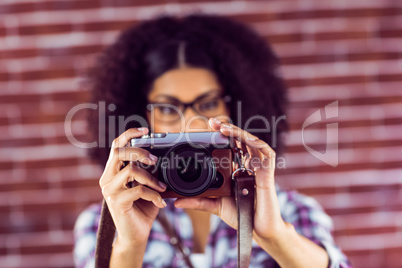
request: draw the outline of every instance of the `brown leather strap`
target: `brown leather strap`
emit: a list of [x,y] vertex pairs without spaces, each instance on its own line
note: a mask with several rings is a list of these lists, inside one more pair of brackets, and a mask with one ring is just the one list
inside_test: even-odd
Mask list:
[[238,175],[234,177],[234,190],[237,209],[238,225],[237,240],[238,238],[238,268],[244,268],[249,267],[252,245],[253,222],[254,216],[255,176],[247,174],[247,172],[243,171],[238,173]]
[[103,200],[102,207],[101,216],[97,236],[97,242],[95,252],[95,268],[108,268],[109,266],[111,256],[113,240],[114,240],[115,234],[116,229],[112,218],[109,211],[105,200]]

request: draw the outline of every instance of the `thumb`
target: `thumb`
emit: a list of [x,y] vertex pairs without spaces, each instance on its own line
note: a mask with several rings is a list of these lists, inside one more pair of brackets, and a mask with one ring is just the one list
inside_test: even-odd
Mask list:
[[180,208],[192,209],[204,211],[220,216],[220,203],[218,198],[178,198],[174,203],[175,207]]

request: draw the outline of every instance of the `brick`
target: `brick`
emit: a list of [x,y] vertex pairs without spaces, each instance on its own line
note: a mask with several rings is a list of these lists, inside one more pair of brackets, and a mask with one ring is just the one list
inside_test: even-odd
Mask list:
[[[342,128],[338,130],[339,136],[347,136],[347,138],[341,139],[341,142],[353,142],[374,141],[395,140],[399,140],[397,132],[393,131],[400,131],[400,125],[383,127],[375,125],[371,127],[360,127]],[[326,139],[325,132],[325,128],[317,129],[306,127],[303,134],[301,129],[297,129],[289,133],[287,140],[289,145],[298,144],[303,144],[302,138],[304,138],[304,142],[308,144],[311,142],[316,143],[320,142],[325,145]]]
[[49,268],[54,267],[73,268],[74,266],[71,251],[66,253],[52,254],[45,254],[47,253],[39,254],[32,254],[23,256],[18,254],[10,254],[6,256],[0,256],[0,262],[2,263],[2,267],[7,268],[19,267],[22,268]]
[[401,248],[401,240],[396,236],[392,233],[389,233],[385,235],[374,234],[376,235],[347,236],[337,236],[337,240],[342,246],[346,250],[375,250],[387,248]]
[[[335,120],[341,123],[349,121],[378,120],[385,120],[388,118],[401,117],[402,113],[399,103],[382,104],[380,103],[372,105],[363,105],[349,106],[348,103],[345,103],[341,100],[338,107],[339,116]],[[288,118],[291,122],[298,123],[304,122],[310,115],[319,109],[323,109],[327,105],[339,99],[334,97],[335,98],[330,98],[326,101],[322,101],[318,102],[314,101],[312,103],[316,103],[319,105],[307,107],[306,104],[304,108],[301,104],[297,104],[298,108],[290,107],[289,109]],[[397,96],[393,99],[399,100],[400,97]],[[307,103],[311,100],[305,99],[307,100],[303,103]],[[335,87],[331,87],[328,90],[337,88]],[[373,125],[374,127],[379,125]],[[391,135],[393,134],[385,133]],[[396,130],[397,128],[393,129]]]
[[343,232],[346,230],[373,229],[387,227],[397,229],[393,231],[396,232],[401,228],[402,220],[402,212],[396,212],[378,211],[374,213],[363,213],[352,215],[340,215],[332,217],[334,223],[335,231],[341,234]]
[[[63,185],[76,181],[82,181],[96,178],[96,181],[93,181],[94,185],[98,187],[97,181],[100,177],[102,173],[102,169],[92,163],[86,158],[84,157],[82,161],[79,161],[73,165],[60,166],[60,165],[50,166],[44,170],[39,165],[28,168],[24,165],[20,165],[14,169],[11,168],[0,171],[1,178],[0,182],[1,184],[0,191],[9,187],[18,187],[19,184],[22,191],[31,188],[28,186],[34,186],[36,182],[40,185],[50,185],[55,180]],[[19,168],[26,172],[22,175],[15,172]],[[46,165],[46,161],[44,161]]]
[[[105,46],[113,42],[121,29],[140,22],[162,12],[178,13],[196,10],[224,15],[247,23],[271,43],[281,62],[281,71],[289,88],[290,109],[287,115],[291,130],[287,136],[286,169],[276,169],[276,180],[284,189],[294,189],[316,198],[333,218],[335,226],[335,239],[348,255],[355,267],[401,267],[401,247],[400,238],[402,201],[400,197],[401,185],[402,115],[400,90],[402,81],[400,13],[402,6],[399,2],[368,0],[345,1],[295,0],[262,2],[258,1],[237,2],[184,0],[174,3],[138,1],[134,4],[128,1],[79,0],[56,2],[47,0],[35,1],[16,0],[3,2],[0,12],[0,131],[0,260],[1,267],[72,267],[72,228],[79,213],[90,204],[102,200],[98,182],[103,170],[89,159],[86,150],[74,147],[65,135],[64,127],[65,113],[75,105],[88,101],[89,93],[81,84],[83,71],[88,69]],[[307,152],[301,139],[301,129],[308,116],[335,100],[339,101],[339,116],[332,120],[324,120],[308,127],[305,138],[308,145],[317,150],[325,150],[326,123],[339,123],[339,165],[334,168],[323,163]],[[74,117],[74,133],[79,140],[85,140],[85,113]]]
[[35,94],[35,93],[24,92],[24,94],[19,95],[10,93],[9,96],[3,92],[0,99],[0,103],[5,104],[11,103],[16,104],[23,106],[28,103],[34,103],[42,101],[43,99],[50,100],[55,102],[60,101],[73,101],[75,105],[76,103],[88,101],[89,95],[89,91],[79,90],[81,91],[71,91],[59,92],[55,91],[48,94],[44,93],[39,93]]

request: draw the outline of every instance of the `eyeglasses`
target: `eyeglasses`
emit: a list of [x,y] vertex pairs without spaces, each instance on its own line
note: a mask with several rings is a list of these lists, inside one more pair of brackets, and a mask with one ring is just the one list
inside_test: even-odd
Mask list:
[[159,121],[170,123],[177,121],[183,116],[187,108],[190,107],[197,113],[208,118],[218,116],[224,114],[227,108],[226,104],[231,101],[231,97],[228,95],[214,95],[212,96],[201,96],[195,99],[193,102],[185,103],[173,97],[169,97],[169,102],[155,102],[147,104],[147,109],[149,112],[153,112],[155,119]]

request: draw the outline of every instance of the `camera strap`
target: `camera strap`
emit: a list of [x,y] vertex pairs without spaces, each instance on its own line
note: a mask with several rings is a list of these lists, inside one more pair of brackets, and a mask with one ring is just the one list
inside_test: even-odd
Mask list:
[[245,168],[245,156],[240,148],[236,147],[232,147],[234,156],[239,168],[232,173],[232,179],[234,182],[233,189],[237,210],[237,217],[238,223],[237,238],[238,260],[237,268],[244,268],[249,267],[252,247],[252,239],[254,220],[255,196],[255,176],[252,170]]
[[253,224],[254,214],[254,206],[255,184],[255,178],[254,174],[250,175],[245,171],[239,171],[237,176],[234,177],[234,188],[237,211],[238,226],[237,237],[238,261],[238,267],[241,268],[249,267],[252,245]]
[[108,268],[109,266],[112,250],[113,241],[115,237],[116,228],[106,202],[107,201],[103,200],[102,205],[101,215],[97,235],[97,239],[95,253],[95,268]]

